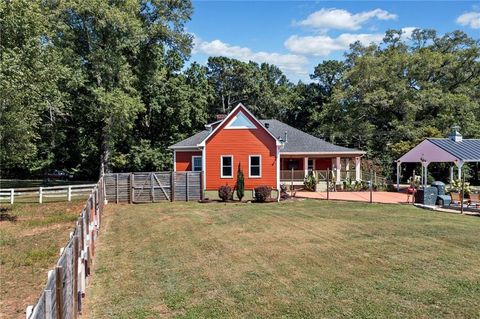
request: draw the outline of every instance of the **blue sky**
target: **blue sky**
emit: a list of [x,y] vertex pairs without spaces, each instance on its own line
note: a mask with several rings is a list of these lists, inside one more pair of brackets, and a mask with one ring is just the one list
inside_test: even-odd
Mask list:
[[404,29],[406,39],[413,28],[434,28],[441,34],[459,29],[464,31],[476,39],[480,39],[480,1],[307,1],[205,1],[193,0],[194,14],[191,21],[187,24],[187,31],[195,35],[195,45],[190,62],[195,61],[205,65],[208,56],[226,56],[245,61],[266,62],[278,65],[292,81],[309,81],[309,74],[313,72],[314,66],[326,59],[342,59],[349,43],[359,39],[362,43],[379,42],[387,29]]

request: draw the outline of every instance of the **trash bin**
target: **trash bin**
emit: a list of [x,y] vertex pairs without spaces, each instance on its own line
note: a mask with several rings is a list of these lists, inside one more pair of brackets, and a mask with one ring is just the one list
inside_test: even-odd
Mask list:
[[436,181],[431,184],[432,187],[436,187],[438,190],[438,195],[440,196],[445,195],[445,183],[444,183],[440,181]]

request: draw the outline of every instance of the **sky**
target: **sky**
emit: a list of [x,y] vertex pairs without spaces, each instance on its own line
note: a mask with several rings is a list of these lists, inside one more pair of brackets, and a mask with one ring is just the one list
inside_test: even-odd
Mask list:
[[190,63],[196,61],[205,65],[209,56],[225,56],[245,61],[265,62],[278,65],[292,82],[300,81],[309,82],[309,74],[313,73],[314,67],[324,60],[335,59],[342,59],[350,44],[358,40],[365,44],[381,41],[387,29],[402,29],[406,40],[414,28],[436,29],[439,35],[456,30],[462,30],[475,39],[480,39],[480,1],[266,1],[219,1],[193,0],[194,12],[192,19],[186,26],[188,32],[194,35],[194,46]]

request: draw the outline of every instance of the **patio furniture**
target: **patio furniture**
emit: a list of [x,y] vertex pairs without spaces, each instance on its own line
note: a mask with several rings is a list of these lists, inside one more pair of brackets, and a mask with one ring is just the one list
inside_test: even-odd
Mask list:
[[451,200],[450,205],[454,204],[458,205],[462,205],[466,203],[468,203],[468,199],[461,199],[460,194],[461,193],[450,192]]
[[468,207],[473,206],[477,207],[476,208],[480,207],[480,194],[473,194],[473,193],[468,196],[470,197],[468,201]]

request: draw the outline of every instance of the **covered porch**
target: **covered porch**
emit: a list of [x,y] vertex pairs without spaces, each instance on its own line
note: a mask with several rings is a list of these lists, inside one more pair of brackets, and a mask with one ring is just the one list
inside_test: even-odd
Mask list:
[[336,183],[349,179],[359,181],[362,179],[361,166],[361,155],[356,156],[339,154],[337,155],[304,154],[286,155],[280,154],[280,183],[284,183],[292,185],[303,185],[305,178],[310,172],[314,172],[316,177],[319,182],[325,181],[329,178]]

